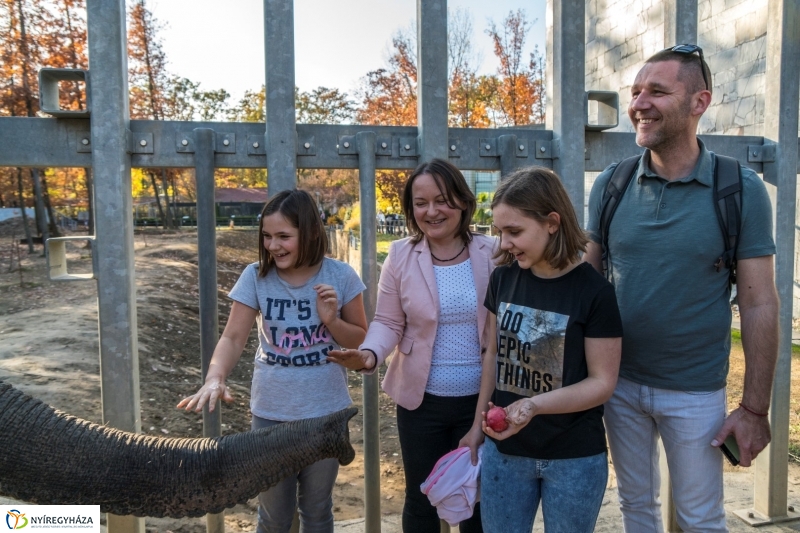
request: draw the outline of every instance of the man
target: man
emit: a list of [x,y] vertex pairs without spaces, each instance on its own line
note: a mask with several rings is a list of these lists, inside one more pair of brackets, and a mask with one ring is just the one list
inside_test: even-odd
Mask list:
[[[608,274],[616,289],[624,330],[620,378],[614,394],[605,407],[605,424],[617,478],[624,525],[627,532],[662,532],[657,438],[660,434],[666,452],[679,524],[685,532],[727,531],[723,506],[722,455],[717,448],[729,434],[734,434],[741,453],[741,466],[748,466],[771,439],[767,417],[777,350],[778,298],[774,283],[771,206],[763,183],[753,171],[742,166],[742,212],[737,254],[737,285],[746,367],[741,405],[726,417],[726,379],[730,346],[730,292],[727,269],[714,267],[725,245],[714,205],[713,156],[696,136],[697,124],[711,102],[710,73],[698,46],[683,45],[654,54],[639,72],[632,87],[628,114],[636,132],[636,144],[647,148],[613,216],[608,232]],[[589,228],[591,240],[584,258],[602,273],[600,222],[603,195],[615,166],[598,176],[589,199]]]

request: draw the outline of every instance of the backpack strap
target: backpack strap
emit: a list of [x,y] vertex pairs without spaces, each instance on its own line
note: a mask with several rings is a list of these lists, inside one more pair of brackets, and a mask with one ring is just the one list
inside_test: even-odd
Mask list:
[[742,182],[739,162],[733,158],[714,154],[714,203],[725,245],[725,249],[714,265],[717,271],[724,267],[729,269],[729,284],[736,284],[736,255],[741,227]]
[[608,237],[611,220],[618,206],[620,201],[636,171],[638,167],[641,155],[637,155],[626,159],[617,164],[608,182],[605,190],[603,196],[599,227],[602,252],[602,260],[603,272],[607,279],[610,275],[609,266]]

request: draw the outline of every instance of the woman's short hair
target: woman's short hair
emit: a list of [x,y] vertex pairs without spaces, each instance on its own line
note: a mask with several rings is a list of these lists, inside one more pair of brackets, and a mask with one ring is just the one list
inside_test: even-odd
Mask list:
[[406,225],[412,236],[412,242],[419,242],[423,237],[423,233],[416,222],[414,215],[413,194],[412,187],[415,180],[419,175],[428,174],[432,176],[439,190],[449,207],[455,209],[462,209],[461,220],[457,233],[466,244],[472,240],[472,234],[469,228],[476,208],[477,202],[474,194],[469,188],[461,171],[449,162],[441,159],[433,159],[429,162],[423,162],[414,170],[405,183],[402,199],[402,207],[406,220]]
[[328,239],[316,204],[310,194],[300,189],[283,190],[273,196],[263,208],[260,217],[260,225],[258,234],[259,244],[259,277],[265,277],[274,264],[274,260],[264,246],[261,225],[264,219],[272,214],[279,213],[294,227],[298,229],[299,237],[299,252],[294,267],[315,265],[322,261],[328,248]]
[[[533,166],[518,170],[502,180],[494,195],[492,202],[492,209],[501,204],[518,209],[525,216],[542,223],[553,221],[547,217],[552,211],[560,215],[560,223],[557,230],[550,238],[544,252],[544,258],[554,269],[561,269],[578,260],[581,252],[585,252],[588,241],[587,235],[581,228],[571,201],[568,194],[557,175],[547,168]],[[495,257],[499,264],[511,264],[515,258],[507,251],[498,248]]]

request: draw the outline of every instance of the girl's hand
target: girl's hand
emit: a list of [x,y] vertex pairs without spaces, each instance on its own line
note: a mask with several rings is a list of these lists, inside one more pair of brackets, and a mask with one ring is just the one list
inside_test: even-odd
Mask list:
[[227,388],[223,379],[219,378],[209,378],[206,382],[194,395],[187,397],[180,401],[176,407],[188,411],[202,412],[204,405],[208,405],[209,412],[213,412],[216,406],[217,400],[220,399],[228,403],[232,402],[234,399]]
[[[486,412],[482,413],[483,418],[482,427],[484,433],[497,440],[504,440],[516,434],[529,423],[531,419],[535,416],[537,409],[535,404],[531,398],[525,398],[515,402],[505,408],[507,414],[506,419],[508,423],[508,428],[501,432],[496,432],[489,427],[486,422]],[[489,409],[495,406],[490,402]]]
[[374,354],[368,350],[345,349],[339,350],[330,350],[327,354],[327,359],[343,366],[351,370],[359,371],[368,368],[373,368],[376,362]]
[[[469,447],[471,452],[472,465],[476,466],[478,462],[478,454],[477,452],[480,445],[484,442],[485,438],[480,426],[474,423],[473,425],[465,436],[458,442],[458,447]],[[485,411],[483,414],[485,418]]]
[[317,305],[317,312],[322,322],[326,325],[332,322],[337,318],[338,306],[338,299],[335,289],[331,285],[323,284],[318,284],[313,287],[317,294],[316,307]]

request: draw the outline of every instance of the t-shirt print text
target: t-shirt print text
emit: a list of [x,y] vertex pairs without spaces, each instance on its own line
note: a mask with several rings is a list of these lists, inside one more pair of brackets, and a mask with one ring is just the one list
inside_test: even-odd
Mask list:
[[[295,366],[315,366],[328,363],[326,357],[329,350],[336,348],[332,345],[322,347],[317,345],[332,342],[332,337],[324,324],[310,324],[311,315],[311,301],[307,299],[295,300],[266,298],[266,308],[263,314],[263,332],[269,332],[268,344],[272,350],[266,350],[261,357],[268,365]],[[312,348],[317,348],[289,356],[297,348]],[[280,323],[290,320],[297,325],[289,326]]]
[[498,342],[496,378],[496,386],[498,390],[510,392],[527,397],[562,387],[564,352],[564,339],[569,316],[557,313],[539,310],[502,301],[498,308],[497,320]]

